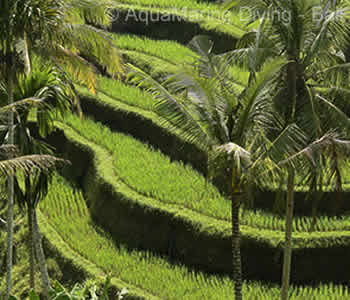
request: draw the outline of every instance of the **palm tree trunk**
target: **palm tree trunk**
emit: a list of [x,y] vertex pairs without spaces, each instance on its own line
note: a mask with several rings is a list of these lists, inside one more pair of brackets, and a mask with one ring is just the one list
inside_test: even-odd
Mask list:
[[[12,274],[13,252],[13,221],[14,199],[14,177],[9,175],[8,180],[8,199],[7,222],[7,265],[6,288],[6,300],[9,298],[11,292],[12,286]],[[9,58],[8,65],[8,81],[7,85],[8,101],[9,105],[13,103],[13,75],[12,58],[12,54],[8,51]],[[11,111],[8,118],[9,134],[8,144],[14,144],[13,126],[14,122],[14,113]]]
[[34,266],[35,262],[34,259],[35,255],[34,251],[35,251],[34,245],[33,232],[33,207],[31,201],[31,185],[30,178],[26,176],[25,181],[25,202],[27,206],[28,229],[29,230],[28,247],[29,258],[30,274],[30,289],[34,290],[35,288]]
[[35,243],[35,247],[38,263],[38,267],[39,267],[42,284],[45,299],[48,299],[50,287],[49,279],[44,252],[42,246],[42,242],[41,238],[35,209],[33,209],[33,238]]
[[34,261],[35,254],[34,251],[35,251],[33,231],[33,207],[30,205],[28,205],[27,213],[28,215],[29,236],[29,255],[30,275],[30,289],[34,290],[35,288],[35,282],[34,271],[35,273],[34,266],[35,262]]
[[240,243],[240,237],[239,218],[240,198],[242,194],[232,193],[231,197],[232,197],[231,201],[232,209],[232,254],[233,272],[234,288],[235,300],[242,300],[242,268],[241,264]]
[[295,174],[293,169],[290,169],[288,175],[287,194],[286,217],[286,221],[285,244],[283,265],[282,281],[281,296],[281,300],[288,300],[288,295],[290,279],[290,274],[292,254],[292,231],[293,229],[292,224],[293,220],[294,198],[294,194]]
[[32,67],[31,66],[31,62],[29,50],[29,46],[28,44],[29,42],[26,33],[24,33],[24,62],[25,74],[27,75],[31,74]]
[[[292,254],[292,229],[294,202],[294,195],[295,173],[294,169],[291,166],[288,170],[287,189],[286,221],[285,242],[284,255],[282,277],[281,300],[288,300],[288,295],[290,279],[290,274]],[[290,97],[290,109],[287,124],[291,124],[295,122],[295,117],[297,97],[297,57],[296,53],[300,53],[292,46],[292,48],[288,50],[290,63],[289,62],[287,72],[288,94]]]

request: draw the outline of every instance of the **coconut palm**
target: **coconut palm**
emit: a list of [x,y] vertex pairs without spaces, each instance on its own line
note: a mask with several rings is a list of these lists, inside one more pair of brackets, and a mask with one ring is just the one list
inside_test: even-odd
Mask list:
[[[349,10],[348,5],[343,1],[339,3],[312,0],[300,1],[289,0],[273,1],[251,0],[231,1],[226,8],[249,7],[254,17],[259,16],[257,29],[243,37],[240,43],[241,48],[230,53],[232,60],[247,68],[253,78],[267,59],[276,55],[284,57],[290,62],[280,70],[280,81],[275,99],[275,106],[284,117],[285,126],[295,123],[302,129],[307,137],[306,143],[310,143],[332,129],[337,129],[342,132],[345,128],[349,128],[348,118],[338,106],[345,100],[344,95],[349,92],[348,79],[348,74],[349,65],[345,63],[345,58],[343,51],[348,43],[349,22],[348,24]],[[295,169],[289,169],[287,183],[286,234],[282,281],[281,299],[287,299],[290,273],[292,241],[293,195],[295,183]],[[309,177],[313,186],[321,185],[314,180],[324,181],[318,172]],[[321,164],[328,159],[319,157],[313,161]],[[282,18],[283,13],[289,18]],[[341,180],[337,171],[338,182]]]
[[[166,82],[160,84],[137,68],[132,67],[133,80],[150,88],[158,102],[156,106],[156,112],[164,118],[164,125],[171,130],[178,129],[185,140],[192,142],[208,153],[208,162],[210,178],[219,173],[225,174],[227,196],[231,202],[232,212],[232,256],[235,299],[242,299],[242,276],[240,246],[239,211],[242,202],[251,183],[267,185],[274,173],[272,170],[278,170],[275,160],[296,153],[299,145],[303,144],[303,137],[296,126],[291,125],[282,130],[279,117],[274,113],[272,100],[276,81],[276,73],[286,61],[282,59],[272,60],[266,63],[256,75],[248,88],[240,87],[234,79],[230,66],[230,61],[223,56],[216,56],[211,54],[212,44],[206,37],[196,37],[190,44],[191,48],[196,51],[199,57],[197,63],[193,66],[185,65],[181,73],[169,78]],[[271,140],[269,136],[277,137]]]

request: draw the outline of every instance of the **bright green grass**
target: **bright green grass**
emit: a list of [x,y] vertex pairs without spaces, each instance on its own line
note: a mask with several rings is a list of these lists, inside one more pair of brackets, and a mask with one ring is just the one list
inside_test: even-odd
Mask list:
[[[110,152],[113,158],[113,166],[119,178],[131,188],[144,196],[148,196],[163,202],[176,204],[218,219],[230,221],[231,217],[230,203],[222,197],[214,186],[206,182],[205,178],[189,166],[178,162],[171,162],[168,157],[133,138],[124,134],[112,132],[100,123],[96,123],[88,119],[81,121],[77,116],[66,115],[65,122],[78,131],[80,135],[104,148]],[[241,217],[241,224],[261,229],[284,231],[284,220],[277,216],[259,211],[246,211]],[[350,230],[350,217],[344,217],[339,219],[328,217],[322,217],[317,221],[315,229],[319,231],[337,231]],[[307,217],[294,218],[293,227],[295,231],[302,232],[309,231],[311,227],[311,218]]]
[[[171,265],[165,260],[146,251],[129,251],[123,244],[115,243],[94,226],[83,197],[81,191],[72,189],[61,177],[55,177],[45,200],[41,202],[40,208],[48,221],[70,247],[75,251],[107,272],[110,272],[112,277],[117,277],[126,282],[157,296],[161,299],[182,299],[186,300],[207,299],[233,299],[233,282],[227,277],[210,276],[204,273],[191,271],[183,266]],[[350,296],[347,287],[329,284],[317,288],[305,287],[291,287],[290,294],[290,300],[307,300],[345,299]],[[279,298],[279,288],[275,286],[266,286],[255,282],[243,284],[243,294],[245,299],[253,300],[270,300]]]
[[190,63],[194,61],[195,53],[188,48],[180,44],[173,41],[159,40],[155,40],[135,35],[128,35],[124,34],[120,35],[114,34],[110,34],[114,44],[120,49],[130,50],[134,50],[143,53],[152,55],[159,58],[172,64],[178,64],[182,65],[185,61]]
[[158,57],[145,53],[132,50],[119,50],[123,55],[123,59],[124,61],[133,65],[141,69],[155,79],[160,80],[164,79],[167,75],[177,73],[179,70],[179,66],[164,60]]
[[[198,57],[198,55],[187,47],[173,41],[153,40],[145,37],[141,37],[134,35],[128,35],[112,34],[111,32],[110,36],[121,52],[127,56],[127,61],[135,65],[148,72],[152,77],[159,78],[163,75],[178,72],[179,70],[184,64],[189,65],[194,63]],[[239,84],[238,88],[245,85],[248,81],[249,73],[233,65],[232,68],[233,79]]]
[[190,167],[179,162],[171,162],[170,158],[135,139],[124,134],[111,132],[111,130],[99,123],[96,123],[88,119],[82,121],[75,116],[67,115],[64,121],[71,126],[87,139],[103,147],[113,155],[113,166],[121,180],[129,186],[143,195],[152,197],[161,201],[179,204],[192,209],[218,217],[223,215],[225,219],[230,219],[230,204],[221,196],[216,188],[212,185],[207,183],[204,177]]
[[106,78],[107,77],[98,76],[98,91],[100,91],[117,101],[123,102],[129,105],[135,106],[141,108],[145,110],[153,111],[155,102],[151,94],[143,91],[136,87],[124,84],[117,80]]

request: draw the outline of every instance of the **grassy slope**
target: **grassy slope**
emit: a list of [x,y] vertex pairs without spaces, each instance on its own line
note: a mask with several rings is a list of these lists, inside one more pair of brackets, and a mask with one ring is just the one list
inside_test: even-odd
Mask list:
[[[106,127],[100,124],[87,120],[83,122],[76,117],[67,117],[65,121],[84,137],[106,149],[113,157],[113,167],[122,182],[142,195],[149,196],[162,202],[179,205],[214,218],[230,221],[231,217],[230,203],[222,197],[214,186],[206,182],[204,177],[189,167],[177,162],[170,162],[170,159],[158,151],[155,151],[148,146],[130,137],[123,134],[112,132]],[[247,225],[255,228],[284,231],[285,222],[283,218],[259,211],[246,211],[241,220],[242,225]],[[322,217],[317,220],[316,231],[345,231],[350,229],[350,216],[339,219]],[[311,218],[295,218],[293,225],[295,231],[309,231],[311,227]]]
[[186,62],[191,64],[194,60],[195,54],[188,48],[180,44],[173,41],[168,40],[155,40],[135,35],[127,34],[112,34],[112,33],[108,35],[112,38],[114,44],[118,49],[129,50],[133,50],[142,53],[148,54],[161,59],[171,64],[182,64]]
[[[194,63],[199,56],[189,48],[170,40],[155,40],[144,37],[140,37],[136,35],[126,34],[114,34],[110,33],[108,36],[112,38],[114,45],[120,49],[120,52],[126,56],[125,60],[146,71],[154,78],[161,78],[168,74],[170,74],[178,72],[180,67],[185,64],[188,66]],[[236,82],[237,89],[240,90],[248,81],[249,73],[236,66],[232,66],[233,77]]]
[[[218,277],[188,270],[185,266],[173,266],[162,258],[158,257],[147,251],[128,250],[123,244],[114,243],[97,228],[93,224],[81,192],[73,189],[60,178],[55,178],[54,185],[50,189],[50,193],[40,207],[42,213],[38,216],[42,230],[48,239],[65,255],[87,270],[92,276],[99,277],[107,273],[111,274],[113,284],[119,288],[126,287],[133,296],[148,299],[224,299],[233,299],[233,288],[232,281],[226,277]],[[317,300],[330,299],[344,299],[348,294],[348,289],[342,286],[334,286],[330,285],[316,288],[304,287],[295,287],[291,289],[290,300],[313,299]],[[277,299],[279,294],[279,288],[275,286],[269,287],[256,283],[245,283],[243,289],[245,299],[256,299],[263,300]],[[89,238],[80,239],[82,235]]]
[[[76,85],[77,91],[82,95],[94,98],[96,102],[100,103],[116,113],[119,111],[130,112],[140,115],[140,118],[146,118],[152,121],[156,126],[165,127],[160,117],[152,111],[155,103],[154,100],[150,94],[139,89],[133,86],[126,85],[116,80],[100,77],[99,81],[100,85],[97,95],[92,95],[88,90],[88,89],[82,86]],[[350,170],[343,174],[344,183],[342,189],[346,191],[350,190]],[[296,191],[307,191],[307,189],[301,185],[296,187]],[[325,186],[324,191],[335,190],[330,186]],[[170,131],[167,127],[170,132],[179,136],[181,135],[175,130]],[[273,188],[278,188],[277,183]]]
[[[184,219],[199,232],[205,232],[206,234],[224,237],[229,237],[231,233],[230,221],[224,220],[200,213],[186,207],[182,204],[175,203],[171,203],[140,194],[139,192],[121,180],[120,176],[113,167],[113,158],[110,152],[100,144],[94,142],[81,136],[80,131],[79,133],[68,126],[61,123],[57,123],[58,128],[64,129],[68,138],[88,147],[95,153],[96,159],[94,163],[100,178],[109,184],[117,191],[121,192],[126,195],[125,201],[135,201],[143,205],[147,208],[164,211],[177,218]],[[293,236],[295,248],[330,247],[338,245],[347,245],[350,240],[350,231],[327,231],[325,232],[315,232],[311,233],[299,232],[295,232]],[[284,239],[284,232],[277,230],[262,229],[247,225],[242,225],[241,229],[243,237],[251,238],[257,241],[264,242],[274,247],[280,244]]]

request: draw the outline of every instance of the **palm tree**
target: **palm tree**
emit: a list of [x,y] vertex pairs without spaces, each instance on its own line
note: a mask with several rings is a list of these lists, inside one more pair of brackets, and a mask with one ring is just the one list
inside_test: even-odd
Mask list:
[[[341,132],[349,128],[349,122],[347,117],[338,106],[345,99],[344,95],[349,92],[348,79],[348,66],[345,62],[343,51],[348,43],[348,37],[349,25],[347,21],[349,9],[345,2],[331,6],[328,1],[307,0],[303,1],[287,0],[276,1],[250,0],[240,0],[226,4],[228,8],[245,6],[250,8],[254,16],[260,16],[257,30],[249,33],[243,37],[240,43],[241,48],[233,51],[229,54],[233,60],[250,71],[251,79],[258,72],[266,60],[277,55],[284,57],[290,62],[280,70],[280,81],[275,99],[275,106],[284,117],[285,126],[294,123],[303,130],[306,137],[306,145],[319,138],[331,129],[337,129]],[[281,299],[285,300],[288,296],[288,292],[292,251],[292,224],[294,200],[295,169],[288,169],[287,188],[286,223],[285,251],[282,278]],[[328,158],[321,158],[322,153],[319,157],[313,161],[321,163]],[[322,177],[314,173],[310,178],[317,179],[322,182]],[[288,14],[288,19],[281,18],[282,13]],[[315,180],[310,180],[313,186],[317,185]],[[315,12],[324,7],[316,16]],[[334,174],[339,177],[340,173]]]
[[[40,135],[45,136],[53,129],[53,115],[62,114],[69,109],[69,94],[66,93],[67,87],[66,81],[61,79],[62,74],[53,67],[39,65],[36,60],[32,73],[25,75],[19,75],[18,82],[14,92],[14,96],[15,100],[23,98],[38,97],[43,104],[36,111],[36,117]],[[15,197],[20,206],[27,209],[29,236],[30,288],[35,289],[34,274],[34,252],[36,251],[38,260],[38,264],[43,284],[43,289],[47,295],[50,288],[44,253],[42,249],[40,235],[36,218],[36,208],[40,200],[44,198],[47,192],[48,186],[51,176],[41,173],[36,173],[29,176],[24,179],[24,191],[20,187],[21,185],[15,180]],[[23,110],[17,115],[14,133],[16,143],[22,154],[52,154],[50,147],[33,137],[31,128],[28,121],[29,111]]]
[[[55,65],[63,66],[65,70],[71,74],[75,80],[81,81],[87,84],[92,91],[95,91],[96,81],[96,74],[97,69],[94,63],[101,65],[112,76],[123,74],[122,62],[117,50],[108,34],[102,29],[108,28],[111,24],[112,17],[111,12],[112,2],[108,0],[94,2],[86,0],[37,0],[25,5],[22,9],[22,15],[31,31],[25,31],[21,39],[21,42],[18,48],[23,50],[26,74],[29,74],[32,68],[31,61],[34,54],[52,62]],[[40,36],[36,32],[41,32]]]
[[[109,16],[105,14],[105,8],[108,2],[102,1],[95,5],[90,1],[82,0],[34,0],[30,1],[22,0],[5,0],[0,2],[0,32],[1,36],[0,47],[0,58],[1,64],[0,79],[5,79],[9,104],[13,103],[13,90],[19,69],[22,65],[19,58],[21,53],[24,53],[25,70],[28,75],[31,71],[31,52],[36,53],[45,58],[55,62],[64,62],[66,66],[78,79],[88,81],[90,89],[94,90],[95,82],[92,64],[83,58],[80,54],[88,55],[106,67],[112,75],[121,68],[120,60],[116,49],[104,34],[93,26],[87,25],[85,21],[103,26],[108,24],[110,20]],[[8,183],[9,194],[8,207],[8,249],[7,296],[9,296],[11,288],[12,245],[13,233],[13,206],[14,184],[13,178],[9,178]],[[13,144],[13,114],[9,113],[9,143]]]
[[50,288],[49,277],[46,264],[44,252],[42,246],[41,236],[36,215],[36,209],[40,201],[44,199],[47,194],[49,184],[52,178],[52,172],[41,172],[37,171],[24,178],[25,188],[23,192],[17,180],[15,180],[15,189],[16,199],[22,208],[26,208],[27,212],[29,231],[29,255],[30,277],[30,286],[31,290],[35,290],[34,264],[35,252],[38,263],[44,294],[48,298]]
[[[29,177],[32,172],[47,171],[53,167],[59,162],[63,161],[50,155],[34,155],[18,156],[18,148],[12,145],[0,145],[0,173],[11,178],[16,179],[15,175],[20,171],[25,177]],[[18,103],[3,107],[0,110],[0,118],[10,111],[13,113],[17,110],[40,101],[37,99],[27,99],[18,102]],[[11,248],[11,251],[8,249],[7,256],[10,252],[11,258],[7,258],[7,284],[6,297],[9,297],[11,290],[11,279],[12,257],[12,250],[13,246],[12,241],[8,236],[8,248]],[[8,228],[10,222],[14,221],[10,219],[14,216],[8,214],[6,222]]]
[[[278,59],[267,62],[251,82],[250,86],[242,89],[235,81],[230,66],[230,61],[224,56],[216,56],[211,54],[212,44],[205,36],[196,37],[189,46],[200,56],[197,62],[194,66],[185,65],[182,72],[170,78],[161,85],[137,68],[131,67],[133,80],[150,88],[158,102],[156,112],[164,118],[164,124],[171,130],[178,129],[185,140],[196,144],[208,153],[208,162],[210,178],[219,172],[225,173],[227,196],[231,202],[232,214],[232,256],[235,299],[242,300],[242,277],[240,245],[239,210],[250,183],[267,184],[273,175],[272,169],[278,170],[275,159],[296,152],[303,137],[299,135],[297,128],[292,125],[287,128],[281,133],[280,119],[274,112],[273,107],[272,96],[275,89],[276,73],[286,61]],[[277,131],[280,135],[271,140],[268,136],[276,136]]]

